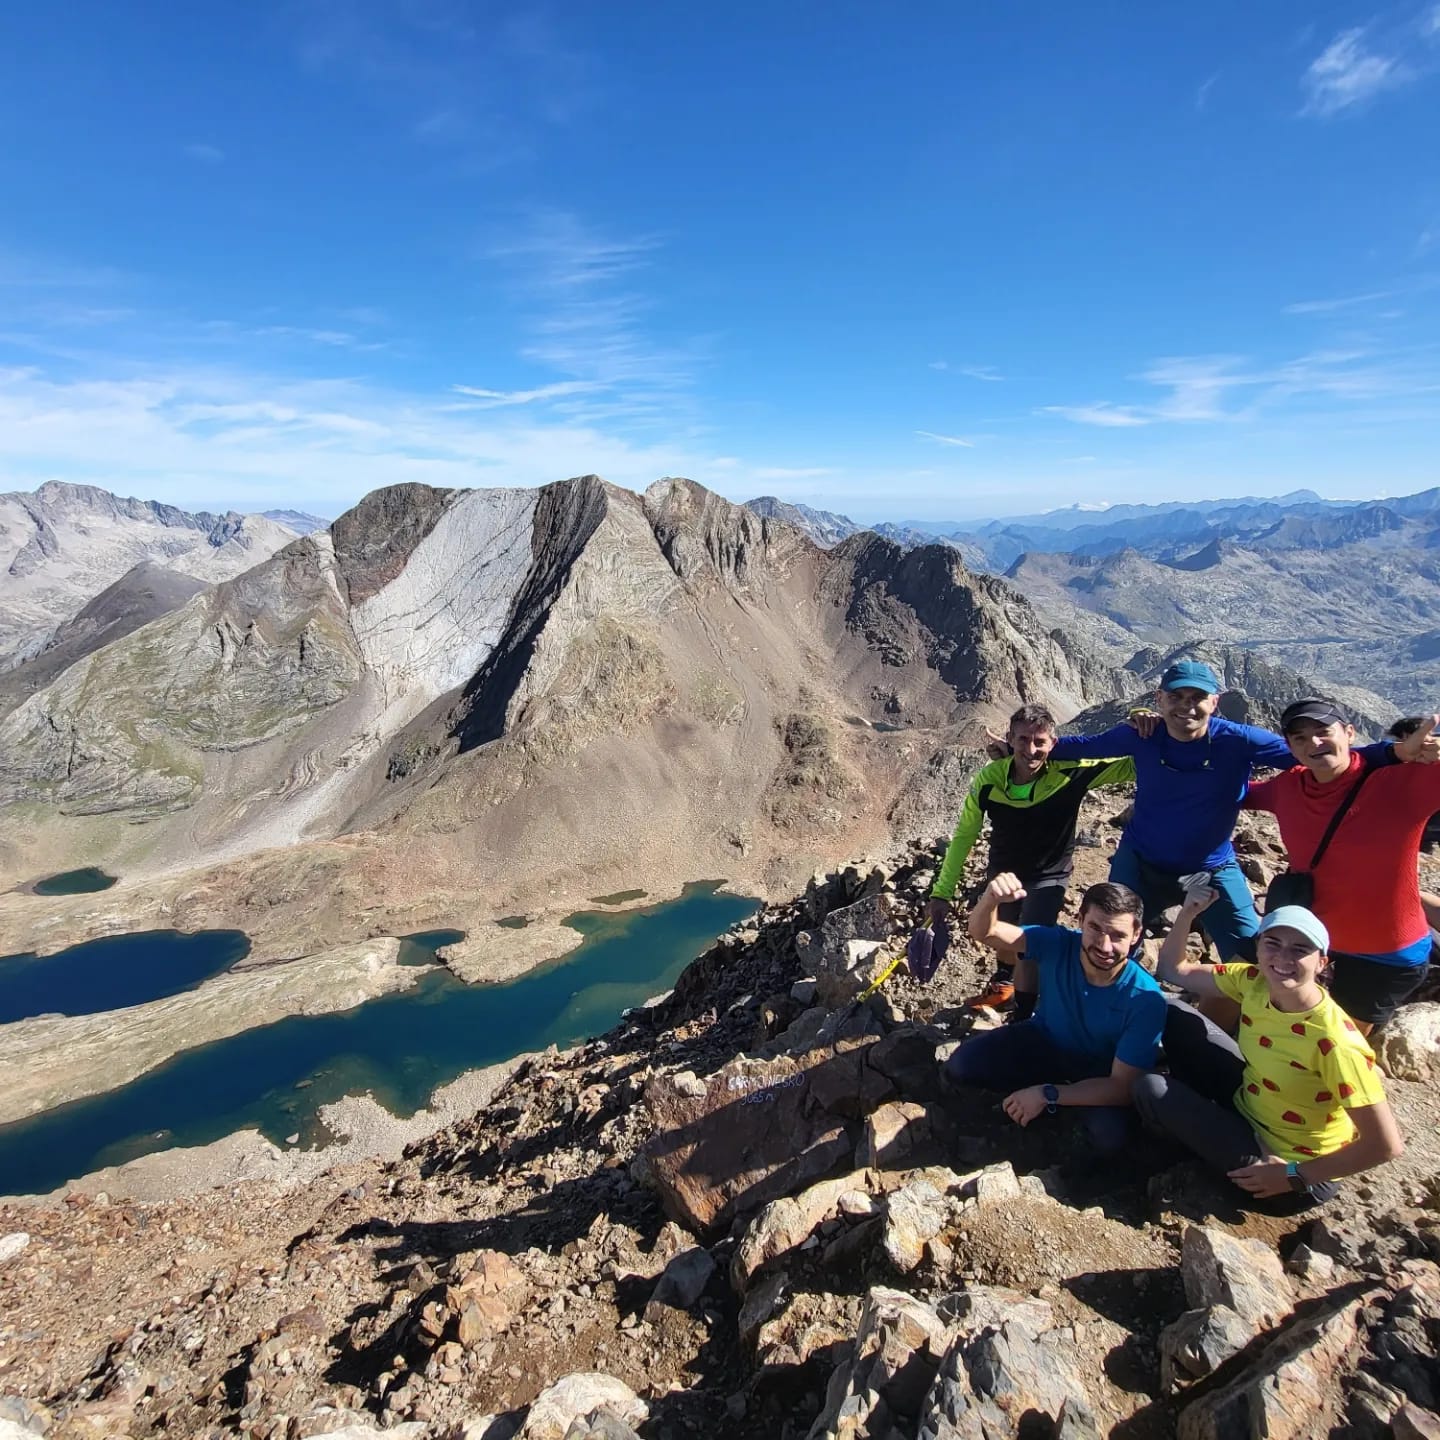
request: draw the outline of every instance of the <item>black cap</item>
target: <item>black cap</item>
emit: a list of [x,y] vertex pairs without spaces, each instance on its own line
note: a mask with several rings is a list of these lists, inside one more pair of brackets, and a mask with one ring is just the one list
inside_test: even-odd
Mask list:
[[1283,711],[1280,723],[1282,733],[1288,734],[1300,721],[1311,721],[1322,725],[1341,724],[1346,723],[1345,717],[1341,712],[1336,701],[1325,697],[1309,697],[1294,702]]

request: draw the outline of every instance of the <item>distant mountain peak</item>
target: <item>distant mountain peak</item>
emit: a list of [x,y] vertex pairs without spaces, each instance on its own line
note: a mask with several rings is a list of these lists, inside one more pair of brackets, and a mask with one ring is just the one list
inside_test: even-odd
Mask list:
[[816,544],[826,549],[833,547],[849,536],[864,528],[845,515],[783,501],[773,496],[762,496],[745,502],[744,508],[763,518],[778,520],[791,525],[806,535]]

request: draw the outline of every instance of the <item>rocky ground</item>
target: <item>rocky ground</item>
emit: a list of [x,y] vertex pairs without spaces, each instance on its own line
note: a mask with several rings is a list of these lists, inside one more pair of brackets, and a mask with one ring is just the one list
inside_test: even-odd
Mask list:
[[[1440,1401],[1440,1148],[1423,1025],[1385,1063],[1420,1078],[1389,1082],[1410,1143],[1404,1157],[1311,1215],[1250,1215],[1193,1164],[1147,1143],[1101,1171],[1067,1125],[1016,1130],[989,1097],[945,1093],[935,1063],[972,1022],[962,1003],[989,967],[963,940],[928,987],[897,972],[866,997],[926,894],[938,854],[922,847],[897,868],[853,866],[729,933],[688,969],[673,993],[586,1046],[525,1061],[475,1113],[413,1145],[397,1162],[347,1165],[303,1183],[254,1182],[155,1204],[87,1194],[0,1211],[0,1431],[4,1440],[244,1434],[266,1440],[385,1430],[416,1440],[750,1437],[1181,1437],[1434,1435]],[[1274,859],[1268,833],[1247,823],[1242,850],[1257,875]],[[1080,880],[1101,874],[1111,828],[1087,835]]]

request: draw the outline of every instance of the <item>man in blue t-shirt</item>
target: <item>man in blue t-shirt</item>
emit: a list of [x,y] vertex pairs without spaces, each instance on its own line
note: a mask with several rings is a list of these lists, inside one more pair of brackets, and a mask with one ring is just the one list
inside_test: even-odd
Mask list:
[[1155,979],[1131,958],[1143,934],[1143,906],[1136,893],[1119,884],[1103,883],[1091,886],[1080,899],[1080,930],[1054,926],[1017,926],[998,919],[998,907],[1024,900],[1025,889],[1016,875],[1006,872],[993,879],[969,919],[971,937],[993,948],[1016,951],[1039,967],[1039,1000],[1032,1020],[975,1035],[964,1041],[945,1064],[953,1083],[1009,1092],[1002,1105],[1009,1117],[1022,1126],[1064,1107],[1079,1107],[1097,1151],[1111,1154],[1124,1146],[1135,1123],[1129,1095],[1134,1080],[1155,1065],[1166,1016],[1166,1001]]
[[[1134,757],[1137,790],[1131,818],[1112,859],[1109,880],[1137,892],[1151,918],[1184,899],[1183,878],[1204,873],[1199,883],[1215,890],[1217,897],[1206,914],[1205,927],[1224,959],[1245,953],[1260,924],[1253,898],[1237,861],[1231,839],[1253,767],[1290,769],[1295,760],[1285,739],[1271,731],[1230,721],[1217,714],[1221,685],[1212,667],[1189,659],[1164,670],[1155,700],[1161,722],[1152,729],[1125,723],[1092,737],[1063,736],[1053,746],[1052,759]],[[1419,758],[1419,748],[1406,741],[1395,748],[1386,743],[1364,747],[1360,752],[1366,765],[1388,764],[1398,759]]]

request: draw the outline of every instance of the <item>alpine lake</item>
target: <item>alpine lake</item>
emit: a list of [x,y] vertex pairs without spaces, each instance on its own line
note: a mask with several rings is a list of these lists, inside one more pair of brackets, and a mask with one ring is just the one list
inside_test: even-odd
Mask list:
[[[0,1128],[0,1194],[43,1194],[87,1173],[171,1147],[204,1145],[241,1129],[256,1129],[282,1148],[296,1134],[299,1146],[322,1146],[334,1139],[317,1112],[346,1096],[367,1093],[401,1119],[425,1107],[434,1091],[464,1073],[553,1045],[565,1047],[606,1031],[628,1010],[672,986],[682,970],[724,930],[758,910],[757,900],[720,892],[720,882],[698,882],[672,901],[617,912],[579,911],[563,921],[585,937],[574,951],[502,985],[466,986],[436,961],[436,950],[463,937],[457,930],[407,936],[399,958],[428,970],[413,987],[338,1013],[290,1017],[184,1053],[118,1089],[67,1104]],[[78,1014],[136,1004],[200,984],[244,957],[249,941],[237,931],[210,931],[190,936],[160,931],[94,941],[47,957],[17,956],[0,959],[0,1019],[51,1012]]]

